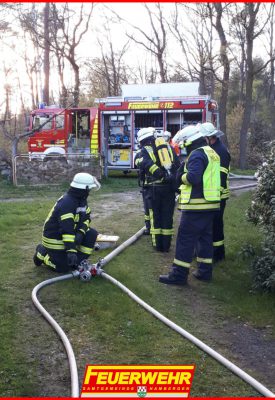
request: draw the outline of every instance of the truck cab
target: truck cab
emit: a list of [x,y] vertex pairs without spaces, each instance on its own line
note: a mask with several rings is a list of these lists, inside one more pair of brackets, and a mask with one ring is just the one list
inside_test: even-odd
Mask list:
[[38,156],[58,154],[62,155],[69,154],[92,154],[91,131],[94,126],[97,113],[97,108],[72,108],[64,109],[54,106],[50,107],[36,109],[31,114],[29,129],[33,131],[33,133],[28,140],[29,153],[33,156]]

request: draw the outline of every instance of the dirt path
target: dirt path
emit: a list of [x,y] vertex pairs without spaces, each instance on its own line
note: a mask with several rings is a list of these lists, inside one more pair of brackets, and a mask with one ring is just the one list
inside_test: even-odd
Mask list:
[[193,289],[191,287],[188,293],[189,302],[189,308],[188,312],[191,313],[194,324],[194,329],[195,335],[203,340],[208,345],[256,379],[264,385],[270,390],[275,391],[275,340],[272,336],[272,330],[269,325],[262,329],[257,329],[249,325],[249,323],[237,319],[224,319],[218,303],[214,300],[208,299],[199,292],[196,288],[196,283],[192,282]]

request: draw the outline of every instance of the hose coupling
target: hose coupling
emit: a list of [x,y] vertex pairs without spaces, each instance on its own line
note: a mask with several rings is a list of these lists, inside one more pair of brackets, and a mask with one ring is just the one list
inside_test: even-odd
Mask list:
[[78,267],[80,281],[81,280],[85,282],[89,281],[93,277],[97,275],[97,268],[96,264],[90,264],[88,260],[82,260]]

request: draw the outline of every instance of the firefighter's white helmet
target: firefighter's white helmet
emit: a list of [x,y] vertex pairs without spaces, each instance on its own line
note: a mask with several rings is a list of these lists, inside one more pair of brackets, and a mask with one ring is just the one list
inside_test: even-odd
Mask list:
[[168,131],[164,131],[163,136],[166,142],[167,141],[168,142],[169,141],[171,137],[171,133]]
[[191,143],[203,136],[203,134],[201,133],[198,125],[189,125],[177,132],[175,136],[173,138],[173,142],[177,143],[179,144],[183,142],[187,142]]
[[163,130],[155,130],[155,132],[154,137],[157,138],[163,138],[164,135]]
[[152,127],[147,127],[149,128],[142,128],[138,131],[137,135],[137,139],[139,143],[145,139],[151,137],[155,137],[156,129]]
[[100,189],[101,186],[97,179],[93,176],[87,173],[83,172],[81,173],[77,173],[74,177],[70,185],[72,187],[80,189],[92,189],[96,191]]
[[201,133],[202,133],[204,137],[209,137],[213,136],[220,137],[225,134],[224,133],[216,128],[213,124],[209,122],[204,122],[206,123],[200,124],[200,128],[199,128]]

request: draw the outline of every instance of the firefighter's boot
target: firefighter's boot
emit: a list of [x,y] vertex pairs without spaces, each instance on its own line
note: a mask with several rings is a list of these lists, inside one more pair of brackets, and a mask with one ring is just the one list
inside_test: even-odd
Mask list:
[[202,281],[206,281],[208,282],[212,280],[212,264],[210,264],[200,263],[200,264],[197,270],[191,273],[197,279]]
[[46,256],[47,252],[46,248],[41,244],[39,244],[36,248],[36,249],[35,253],[33,257],[33,261],[36,266],[40,266],[42,265],[44,261],[44,257]]
[[189,272],[189,269],[187,268],[182,267],[178,266],[172,266],[172,268],[168,275],[160,275],[159,278],[159,282],[167,284],[182,285],[182,286],[187,284],[187,280]]
[[220,245],[222,246],[214,247],[213,250],[213,262],[216,263],[221,261],[225,259],[225,249],[224,245]]
[[145,229],[143,234],[146,235],[150,235],[150,221],[147,221],[146,219],[145,224]]

